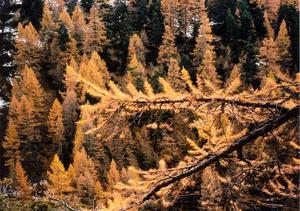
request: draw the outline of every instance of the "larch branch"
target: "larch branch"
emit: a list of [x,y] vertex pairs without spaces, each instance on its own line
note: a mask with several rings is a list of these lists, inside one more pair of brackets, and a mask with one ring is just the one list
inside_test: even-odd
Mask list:
[[196,102],[211,103],[224,103],[224,104],[240,106],[247,107],[260,108],[271,109],[275,109],[279,110],[283,112],[287,112],[289,110],[279,104],[267,102],[266,103],[260,102],[262,103],[252,102],[246,101],[238,99],[222,98],[199,97],[197,97],[193,99],[187,98],[177,100],[162,98],[164,99],[159,99],[152,101],[140,100],[142,101],[137,100],[132,102],[133,104],[142,105],[153,105],[158,104],[156,105],[171,104],[189,102],[194,99]]
[[270,120],[263,122],[256,127],[247,134],[230,145],[223,150],[217,153],[209,155],[207,158],[187,168],[177,175],[164,180],[157,185],[144,196],[141,202],[142,204],[148,200],[156,193],[161,189],[170,185],[182,179],[200,171],[212,164],[234,152],[239,148],[255,140],[259,137],[264,135],[275,129],[291,119],[297,117],[299,110],[300,106],[299,105]]

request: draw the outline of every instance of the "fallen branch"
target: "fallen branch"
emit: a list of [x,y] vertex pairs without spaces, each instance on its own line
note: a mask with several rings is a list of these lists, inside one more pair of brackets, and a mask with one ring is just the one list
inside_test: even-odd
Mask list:
[[[199,103],[199,102],[206,103],[221,103],[239,106],[248,107],[258,108],[273,109],[279,110],[283,112],[287,112],[289,110],[279,104],[276,104],[268,102],[263,102],[257,103],[259,102],[253,102],[237,99],[224,98],[206,97],[197,97],[191,99]],[[153,101],[141,100],[136,100],[129,104],[127,105],[133,104],[146,106],[147,105],[157,105],[170,104],[181,103],[190,102],[191,98],[186,98],[177,100],[161,98],[163,99],[157,99]]]
[[227,147],[223,150],[215,154],[208,155],[206,159],[202,160],[195,164],[185,169],[179,174],[168,178],[163,180],[145,195],[142,200],[141,204],[148,200],[156,193],[161,189],[170,185],[182,179],[200,171],[212,164],[225,157],[232,153],[241,147],[255,140],[259,137],[264,135],[270,132],[283,124],[289,120],[298,116],[300,106],[299,105],[295,107],[287,111],[287,112],[260,124],[252,130],[246,135],[236,141],[232,144]]

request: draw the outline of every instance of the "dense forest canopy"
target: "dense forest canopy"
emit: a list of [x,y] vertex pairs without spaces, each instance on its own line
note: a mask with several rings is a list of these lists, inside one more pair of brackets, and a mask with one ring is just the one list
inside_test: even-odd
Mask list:
[[0,210],[297,210],[299,203],[300,144],[299,139],[299,94],[300,84],[299,63],[299,2],[293,0],[70,0],[0,0],[0,204]]

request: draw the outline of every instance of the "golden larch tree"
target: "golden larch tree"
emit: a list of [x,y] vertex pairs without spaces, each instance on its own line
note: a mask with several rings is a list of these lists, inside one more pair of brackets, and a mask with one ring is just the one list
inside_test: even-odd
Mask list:
[[265,0],[263,3],[263,5],[266,11],[268,12],[269,16],[269,17],[272,22],[277,20],[278,16],[278,12],[281,4],[281,0]]
[[6,131],[6,135],[3,143],[2,144],[3,147],[5,151],[4,152],[4,157],[6,158],[5,165],[6,166],[9,168],[9,173],[11,178],[14,178],[15,163],[19,160],[21,160],[19,148],[20,148],[20,140],[18,136],[15,124],[12,120],[13,119],[9,119],[9,120]]
[[206,49],[208,45],[210,45],[213,40],[212,30],[210,24],[209,19],[207,16],[206,12],[205,11],[201,17],[201,26],[200,26],[198,31],[198,35],[196,38],[196,43],[193,52],[193,65],[196,69],[200,65],[205,53],[205,49]]
[[79,150],[83,147],[84,141],[84,134],[82,130],[81,126],[77,125],[75,136],[73,143],[73,151],[72,155],[74,159],[76,152],[81,151]]
[[45,1],[43,11],[43,16],[41,22],[41,29],[39,33],[40,35],[41,40],[45,46],[46,45],[47,45],[49,41],[53,37],[55,32],[58,28],[58,26],[56,22],[54,20],[52,16],[52,14],[49,7],[48,1]]
[[89,21],[87,25],[87,29],[85,35],[84,48],[86,53],[90,54],[94,51],[99,52],[97,53],[102,53],[105,47],[109,42],[107,37],[106,28],[103,19],[99,15],[99,11],[96,4],[94,4],[90,10],[90,12]]
[[91,175],[96,178],[97,173],[95,169],[95,166],[92,160],[87,154],[84,148],[82,147],[75,153],[73,165],[76,171],[76,175],[77,179],[80,175],[84,175],[84,173],[89,170]]
[[32,99],[34,106],[35,110],[36,124],[39,125],[46,125],[47,114],[48,112],[48,108],[46,100],[46,95],[44,91],[33,70],[27,66],[25,66],[25,67],[22,71],[21,76],[21,80],[20,85],[21,83],[22,94],[23,94]]
[[[66,87],[66,91],[63,96],[64,100],[62,105],[63,111],[63,120],[65,132],[65,136],[67,140],[68,139],[72,140],[76,129],[75,123],[78,119],[78,96],[76,91],[77,89],[77,83],[74,77],[74,75],[72,75],[70,71],[66,71],[65,75],[65,79],[64,82]],[[73,67],[69,66],[68,65],[67,69]]]
[[270,72],[274,71],[279,68],[278,64],[279,58],[279,53],[278,48],[273,38],[265,38],[262,43],[262,45],[259,50],[259,54],[258,58],[259,58],[258,72],[257,76],[260,80],[264,80],[268,74]]
[[196,7],[199,6],[199,0],[177,0],[176,14],[176,18],[178,22],[178,27],[175,34],[177,35],[186,36],[184,37],[188,36],[189,29],[190,27],[193,23],[193,21],[198,14],[196,14],[200,12],[195,9],[199,9]]
[[36,130],[35,125],[34,106],[32,100],[25,95],[23,95],[20,100],[18,104],[17,111],[18,115],[16,120],[15,122],[19,138],[25,143],[29,145],[30,145],[31,142],[36,141],[40,141],[37,139],[41,138],[40,135],[39,131]]
[[61,155],[62,151],[62,147],[64,143],[64,134],[63,115],[63,111],[61,103],[56,99],[55,99],[49,113],[48,120],[48,129],[49,135],[52,140],[54,149],[57,154],[60,155]]
[[199,87],[203,86],[204,80],[206,80],[210,82],[216,89],[220,86],[221,82],[218,75],[216,68],[216,55],[214,49],[215,48],[211,45],[208,45],[206,48],[203,58],[203,60],[199,67],[198,71],[197,72],[197,82]]
[[86,30],[86,23],[84,15],[84,13],[81,8],[79,4],[77,4],[72,14],[73,30],[71,31],[72,37],[76,40],[79,51],[82,52],[83,50],[84,43]]
[[271,24],[269,20],[268,13],[266,10],[264,13],[264,26],[266,27],[267,35],[267,36],[270,40],[270,38],[274,39],[275,38],[274,29],[273,29]]
[[177,59],[178,55],[177,54],[177,48],[175,44],[175,38],[170,26],[166,25],[165,26],[165,31],[163,37],[163,41],[160,47],[159,46],[159,51],[157,61],[157,63],[163,67],[163,68],[167,68],[169,64],[171,58]]
[[146,65],[145,60],[145,48],[143,43],[142,40],[138,34],[135,34],[131,36],[129,40],[128,51],[128,61],[130,62],[134,54],[137,56],[138,61],[144,65],[144,66]]
[[48,58],[46,57],[49,64],[50,62],[50,66],[48,70],[48,74],[57,81],[60,82],[60,81],[63,76],[66,64],[65,59],[65,53],[61,50],[60,43],[61,42],[58,33],[56,33],[53,37],[51,41],[51,43],[49,43],[49,47]]
[[[11,98],[10,99],[9,105],[8,118],[14,121],[16,121],[18,115],[17,110],[18,105],[19,101],[18,100],[14,94],[12,94]],[[15,85],[12,86],[15,87]],[[12,83],[15,84],[17,83]],[[15,92],[11,92],[13,93]]]
[[36,70],[40,70],[39,61],[40,63],[40,58],[41,44],[39,35],[37,31],[31,23],[28,23],[30,24],[23,26],[20,22],[18,25],[18,35],[15,41],[15,46],[16,50],[15,59],[18,65],[18,69],[21,70],[27,65],[32,67]]
[[49,182],[48,191],[50,191],[55,196],[59,198],[63,198],[65,193],[69,193],[73,191],[73,189],[71,186],[71,178],[67,171],[66,171],[57,154],[55,154],[52,163],[51,161],[50,169],[47,173]]
[[286,67],[289,66],[292,60],[292,57],[290,51],[289,53],[290,46],[291,48],[291,43],[287,28],[287,25],[285,20],[283,20],[280,25],[280,28],[277,36],[275,41],[278,49],[279,55],[279,63]]
[[181,73],[181,69],[179,65],[177,60],[172,58],[170,60],[170,64],[168,68],[167,79],[170,84],[175,91],[180,91],[180,90],[184,91],[186,86],[184,80],[182,78]]
[[32,69],[26,66],[22,71],[20,80],[19,85],[22,96],[18,110],[18,120],[16,123],[18,134],[21,140],[26,140],[26,145],[22,147],[21,154],[24,161],[24,168],[27,170],[33,168],[37,171],[28,171],[30,178],[37,178],[46,171],[48,165],[49,160],[47,159],[48,153],[47,146],[45,143],[46,139],[42,135],[43,131],[46,131],[47,124],[48,108],[46,100],[46,95],[43,90]]
[[97,66],[99,71],[102,75],[102,80],[105,82],[103,83],[108,83],[110,79],[110,74],[107,67],[106,63],[100,56],[96,51],[93,51],[91,55],[90,60],[92,60]]
[[137,89],[138,90],[143,90],[144,88],[144,81],[146,72],[145,69],[142,64],[138,61],[137,56],[136,54],[133,54],[129,63],[127,66],[127,79],[133,83]]
[[17,196],[21,198],[30,198],[32,193],[32,187],[26,174],[26,173],[23,168],[21,163],[18,160],[15,165],[15,185],[17,193]]
[[177,0],[162,0],[161,3],[161,11],[164,17],[164,24],[169,26],[170,27],[171,27],[172,32],[174,32],[176,13],[177,4]]
[[89,58],[86,53],[84,53],[81,58],[80,63],[82,64],[86,64],[86,66],[89,61]]
[[62,21],[62,22],[66,27],[69,31],[73,31],[74,29],[74,25],[72,19],[66,9],[65,9],[60,13],[59,18],[59,20]]
[[117,165],[114,159],[111,162],[109,171],[107,175],[107,179],[110,190],[111,189],[119,182],[121,181],[121,176],[119,170],[117,169]]
[[[45,153],[47,150],[47,146],[44,144],[41,131],[38,126],[36,118],[37,117],[33,114],[37,112],[36,111],[33,103],[31,99],[24,95],[23,95],[19,103],[17,111],[18,113],[18,117],[16,121],[16,126],[18,134],[22,144],[21,145],[20,151],[24,168],[27,170],[30,177],[36,179],[46,170],[48,164],[48,160],[46,159],[47,155]],[[31,169],[35,169],[35,171],[31,171]]]
[[64,53],[64,61],[66,64],[70,63],[73,58],[76,62],[78,62],[80,61],[80,57],[78,48],[77,47],[77,43],[75,39],[71,37],[69,41],[66,44],[66,51]]
[[74,160],[73,165],[75,170],[74,173],[76,184],[75,183],[76,189],[76,195],[80,198],[82,202],[87,204],[91,204],[95,201],[93,200],[98,200],[101,193],[102,188],[97,178],[97,172],[94,163],[90,157],[87,154],[84,148],[82,147],[79,151],[75,152]]
[[56,21],[63,10],[65,10],[65,1],[63,0],[48,0],[44,2],[48,2],[46,3],[49,4],[50,8],[53,12],[54,20]]
[[100,87],[103,87],[104,89],[106,83],[108,83],[110,79],[110,75],[108,71],[107,70],[106,64],[95,51],[92,54],[91,58],[87,62],[82,61],[79,68],[79,72],[83,77],[88,79],[95,84]]

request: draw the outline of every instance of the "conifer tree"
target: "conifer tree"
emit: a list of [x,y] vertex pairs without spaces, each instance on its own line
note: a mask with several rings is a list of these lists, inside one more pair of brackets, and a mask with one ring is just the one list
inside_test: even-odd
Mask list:
[[226,19],[225,18],[225,23],[226,31],[225,29],[226,40],[230,42],[233,42],[240,37],[239,30],[239,26],[234,16],[231,11],[231,10],[228,9]]
[[199,67],[204,55],[206,47],[211,44],[211,43],[213,39],[212,30],[210,25],[209,20],[205,11],[201,17],[201,25],[199,29],[197,39],[196,37],[196,42],[195,47],[193,53],[193,66],[195,67]]
[[69,193],[73,191],[73,189],[70,184],[71,182],[71,178],[68,173],[65,169],[59,158],[57,154],[55,154],[52,163],[51,161],[50,170],[47,172],[49,184],[48,191],[49,191],[57,197],[62,198],[64,194]]
[[141,31],[146,24],[147,20],[147,0],[139,0],[141,1],[136,1],[130,2],[129,9],[131,19],[132,31],[137,32]]
[[[65,74],[65,78],[64,82],[66,87],[66,91],[64,95],[64,99],[62,107],[63,109],[63,119],[65,134],[66,140],[73,140],[73,137],[75,132],[76,126],[75,128],[75,123],[78,119],[78,114],[77,112],[79,108],[78,107],[78,96],[76,92],[76,88],[77,84],[73,76],[68,69],[67,70]],[[67,68],[71,68],[73,67],[68,66]]]
[[72,14],[72,20],[74,28],[73,27],[72,33],[72,37],[76,40],[79,51],[80,52],[84,51],[83,50],[85,36],[86,30],[86,24],[83,11],[82,10],[79,4],[77,4]]
[[106,30],[103,19],[99,15],[99,11],[96,4],[94,4],[90,11],[89,22],[88,21],[87,29],[85,35],[84,48],[86,53],[90,54],[94,51],[99,52],[97,53],[102,53],[105,47],[108,43],[107,35]]
[[[25,95],[24,94],[21,98],[17,108],[17,118],[15,122],[19,138],[26,143],[29,147],[32,142],[36,141],[38,142],[40,138],[41,138],[40,133],[35,127],[35,118],[34,114],[35,110],[32,100]],[[24,155],[26,154],[22,149],[22,154]],[[28,150],[27,146],[25,149],[27,148],[27,150]]]
[[211,82],[216,88],[219,87],[220,83],[221,83],[219,79],[217,71],[215,65],[216,57],[214,49],[214,47],[210,45],[206,48],[204,55],[204,59],[203,57],[202,65],[201,63],[197,72],[197,78],[198,86],[202,87],[204,80],[207,80]]
[[90,59],[87,65],[83,64],[80,65],[79,71],[82,76],[89,79],[89,80],[95,84],[96,84],[100,87],[105,87],[105,82],[103,79],[103,75],[99,70],[97,65],[94,60],[92,60]]
[[135,54],[139,62],[145,66],[146,65],[145,58],[145,48],[141,39],[139,35],[137,34],[135,34],[131,36],[129,40],[128,53],[128,61],[130,62],[134,54]]
[[46,125],[47,113],[48,110],[46,100],[46,96],[43,89],[36,76],[33,70],[26,66],[25,67],[22,71],[21,84],[22,93],[32,100],[34,108],[35,108],[34,114],[36,119],[35,120],[36,126],[41,126]]
[[162,0],[161,3],[161,7],[162,13],[164,16],[164,24],[169,26],[169,28],[170,26],[172,31],[174,34],[175,21],[176,15],[177,1],[171,0]]
[[81,62],[79,63],[87,65],[89,61],[89,57],[85,54],[87,53],[84,53],[81,58]]
[[18,136],[15,124],[12,119],[9,119],[9,120],[6,131],[6,135],[3,143],[2,144],[2,145],[5,150],[4,157],[6,158],[5,165],[8,166],[11,179],[12,178],[14,178],[15,164],[17,161],[21,159],[20,154],[19,147],[20,149],[20,140]]
[[[39,33],[40,35],[41,41],[42,41],[44,45],[48,45],[48,43],[54,35],[54,34],[58,27],[52,16],[52,14],[49,7],[48,1],[45,1],[44,7],[43,10],[43,16],[41,22],[41,29]],[[46,47],[45,51],[47,49]]]
[[[108,83],[110,79],[110,75],[108,71],[107,70],[106,64],[95,51],[92,54],[91,58],[87,61],[87,63],[82,61],[79,68],[79,72],[83,77],[87,78],[92,82],[98,86],[104,88]],[[85,91],[84,89],[82,94],[81,92],[81,96],[84,98]]]
[[267,37],[270,38],[274,39],[275,35],[274,34],[274,29],[273,29],[271,24],[269,20],[268,13],[266,10],[264,13],[264,24],[266,28],[267,33]]
[[267,76],[269,72],[273,72],[274,71],[278,68],[278,64],[279,56],[278,48],[275,42],[272,38],[265,38],[263,41],[262,45],[259,50],[259,60],[258,73],[257,77],[259,77],[262,81]]
[[280,7],[281,1],[279,0],[265,0],[263,3],[263,4],[267,11],[269,15],[269,17],[272,22],[276,20],[278,17],[278,11]]
[[253,18],[250,10],[250,6],[247,1],[243,0],[240,0],[238,4],[238,8],[240,12],[240,23],[241,21],[240,34],[241,38],[249,42],[253,41],[253,40],[255,37]]
[[81,128],[82,127],[78,125],[76,129],[75,137],[73,143],[73,151],[72,155],[74,159],[76,152],[81,151],[79,150],[83,147],[84,141],[84,136],[83,132]]
[[176,59],[171,58],[170,60],[170,64],[168,68],[167,79],[170,84],[171,84],[172,88],[176,91],[185,90],[185,86],[186,88],[184,81],[181,76],[181,69]]
[[77,179],[80,175],[85,175],[83,174],[87,171],[90,171],[90,174],[94,177],[96,178],[97,172],[96,172],[94,164],[91,158],[89,158],[84,148],[80,148],[79,151],[78,151],[75,153],[73,165],[76,171],[76,175]]
[[279,55],[279,62],[285,67],[291,66],[290,65],[291,60],[292,62],[292,57],[289,51],[291,46],[291,43],[288,32],[286,22],[287,21],[283,20],[280,25],[279,31],[275,41],[278,49]]
[[13,93],[15,93],[14,88],[16,85],[17,87],[16,83],[17,85],[16,81],[12,83],[15,85],[13,85],[12,92],[12,96],[11,96],[9,105],[8,118],[12,120],[12,121],[16,121],[18,115],[17,110],[19,101],[18,100],[14,94]]
[[88,13],[93,5],[93,0],[80,0],[80,4],[86,13]]
[[18,197],[23,198],[29,198],[31,197],[32,189],[31,185],[25,172],[20,162],[18,160],[15,165],[15,184],[17,192]]
[[48,4],[49,4],[50,7],[53,12],[54,19],[56,22],[58,18],[60,13],[64,10],[65,10],[65,1],[63,0],[52,0],[50,1],[48,0],[44,1]]
[[48,122],[48,128],[49,134],[53,142],[55,152],[59,155],[61,155],[62,151],[62,146],[64,143],[64,132],[63,117],[63,113],[62,106],[58,100],[56,99],[55,99],[49,113]]
[[144,88],[144,87],[145,69],[142,64],[138,61],[136,53],[131,56],[131,59],[127,67],[128,76],[128,80],[133,82],[133,83],[137,89],[138,90],[143,90]]
[[69,64],[73,69],[77,71],[78,69],[78,65],[77,61],[73,58],[72,57],[69,63]]
[[26,141],[24,146],[22,146],[21,154],[24,161],[24,168],[27,170],[33,168],[37,171],[28,171],[30,178],[37,179],[40,175],[44,173],[48,165],[47,154],[47,147],[44,142],[45,140],[42,135],[46,131],[48,107],[47,106],[45,94],[43,90],[32,69],[26,66],[22,71],[19,85],[20,89],[20,93],[22,96],[20,102],[18,106],[18,116],[16,124],[17,129],[20,139]]
[[113,189],[114,185],[115,185],[119,182],[121,181],[120,176],[121,176],[119,170],[117,169],[117,165],[115,161],[114,162],[114,158],[111,162],[109,171],[107,175],[107,178],[110,190],[111,189]]
[[16,46],[16,53],[15,58],[18,65],[18,69],[22,69],[27,65],[33,68],[37,71],[38,70],[40,70],[39,61],[39,56],[41,48],[40,38],[38,33],[32,24],[30,22],[28,25],[24,26],[20,23],[19,22],[18,29],[18,35],[16,41],[15,48]]
[[199,0],[195,1],[196,0],[187,0],[183,1],[181,0],[177,1],[176,10],[176,17],[178,24],[178,26],[175,34],[183,37],[187,37],[188,35],[189,28],[192,24],[192,21],[195,20],[197,14],[195,6],[196,8],[197,4],[199,4]]
[[149,39],[149,51],[151,51],[147,55],[150,61],[155,61],[156,57],[157,59],[158,49],[157,49],[161,43],[163,32],[164,31],[163,16],[161,13],[160,6],[161,1],[153,1],[151,6],[150,9],[150,19],[148,25],[148,29],[146,29],[147,34]]
[[60,14],[59,16],[59,20],[62,21],[62,22],[68,30],[72,31],[74,30],[74,26],[72,18],[71,19],[69,12],[68,14],[67,10],[63,10]]
[[79,62],[80,60],[79,49],[78,51],[76,40],[74,38],[70,38],[70,42],[69,40],[66,44],[66,51],[64,53],[64,60],[66,64],[70,63],[73,58],[75,62]]
[[[45,146],[43,140],[41,130],[36,126],[40,124],[36,120],[36,116],[34,115],[36,112],[34,105],[31,99],[24,95],[23,94],[20,101],[17,109],[18,117],[16,123],[17,132],[20,139],[22,143],[20,150],[21,156],[23,163],[24,167],[28,172],[30,178],[36,179],[42,174],[46,167],[48,162],[46,158],[43,154],[43,149],[45,149],[49,146]],[[32,171],[33,168],[36,171]]]
[[43,17],[41,21],[41,28],[40,33],[39,31],[42,47],[42,52],[41,65],[46,68],[48,72],[52,75],[57,72],[55,71],[59,60],[59,56],[58,55],[60,50],[58,46],[58,32],[59,26],[52,16],[52,11],[50,11],[49,4],[47,0],[44,5],[43,13]]
[[48,74],[58,82],[60,82],[65,68],[65,62],[64,53],[61,49],[61,41],[62,39],[61,34],[56,33],[51,41],[51,43],[49,43],[49,51],[47,57],[48,58],[47,60],[49,65],[48,70]]
[[95,166],[92,160],[87,154],[84,148],[81,148],[80,150],[75,153],[74,160],[73,164],[75,172],[74,173],[76,184],[76,195],[80,197],[82,202],[87,204],[91,204],[96,200],[99,198],[100,190],[103,188],[100,188],[97,179],[97,174]]
[[175,38],[170,26],[166,25],[165,26],[165,31],[163,37],[163,41],[159,49],[158,57],[157,59],[157,63],[163,67],[165,70],[168,66],[170,61],[170,57],[171,58],[177,59],[177,49],[175,45]]
[[96,64],[99,71],[102,75],[102,80],[103,78],[104,83],[108,83],[110,79],[110,74],[108,70],[107,66],[105,62],[96,51],[93,51],[91,55],[90,60],[94,62]]

